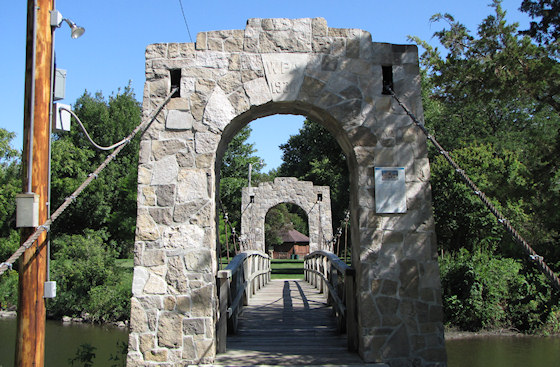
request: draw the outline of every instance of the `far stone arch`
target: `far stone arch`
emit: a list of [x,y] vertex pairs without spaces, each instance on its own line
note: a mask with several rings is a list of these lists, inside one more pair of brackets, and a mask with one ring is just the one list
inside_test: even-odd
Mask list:
[[[419,119],[423,119],[417,46],[372,42],[371,35],[364,30],[331,28],[323,18],[303,19],[249,19],[244,30],[227,30],[198,33],[196,43],[162,43],[149,45],[146,50],[146,81],[144,90],[143,113],[147,117],[175,86],[180,89],[143,135],[139,154],[137,214],[128,359],[128,366],[212,364],[216,355],[217,288],[218,188],[221,160],[232,137],[252,120],[275,114],[302,115],[325,126],[336,139],[345,155],[349,170],[352,265],[356,270],[355,280],[359,354],[365,362],[382,362],[392,366],[445,366],[446,360],[442,320],[441,289],[431,199],[430,174],[426,138],[394,100],[384,93],[383,85],[391,85],[402,101]],[[406,208],[397,213],[377,212],[376,204],[391,202],[376,196],[375,169],[389,167],[387,178],[404,177],[401,199],[405,199]]]
[[330,196],[330,188],[326,186],[315,186],[311,181],[300,181],[292,177],[280,177],[271,182],[260,183],[257,187],[246,187],[242,189],[241,220],[241,238],[245,241],[248,248],[265,252],[265,220],[267,212],[273,207],[282,203],[289,203],[296,204],[306,212],[308,217],[310,245],[310,252],[330,249],[329,244],[333,237],[332,228],[332,218]]

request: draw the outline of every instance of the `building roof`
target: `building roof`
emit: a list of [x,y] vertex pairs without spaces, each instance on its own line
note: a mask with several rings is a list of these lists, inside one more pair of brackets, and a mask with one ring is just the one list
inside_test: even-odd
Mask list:
[[309,237],[305,235],[294,229],[291,229],[281,234],[282,241],[285,243],[309,243]]

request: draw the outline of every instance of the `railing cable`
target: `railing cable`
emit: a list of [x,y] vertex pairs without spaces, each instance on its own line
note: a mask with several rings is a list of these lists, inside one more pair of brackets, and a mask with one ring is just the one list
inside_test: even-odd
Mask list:
[[426,128],[416,117],[400,100],[391,88],[386,87],[386,89],[418,127],[434,145],[440,154],[449,162],[465,183],[491,212],[495,216],[497,220],[512,237],[516,243],[522,247],[532,261],[536,264],[538,268],[551,282],[556,289],[560,291],[560,280],[556,274],[550,269],[544,261],[543,257],[537,254],[527,241],[517,232],[508,219],[504,217],[501,213],[489,200],[486,196],[476,185],[459,165],[452,159],[450,155],[438,142],[433,135],[430,134]]

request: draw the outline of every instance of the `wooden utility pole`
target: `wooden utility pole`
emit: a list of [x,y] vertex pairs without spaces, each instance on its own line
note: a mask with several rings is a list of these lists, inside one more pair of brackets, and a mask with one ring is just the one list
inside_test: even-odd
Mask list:
[[[50,23],[50,12],[54,7],[54,0],[28,0],[27,21],[24,118],[23,181],[24,192],[29,191],[28,183],[31,179],[31,191],[39,196],[39,224],[45,223],[47,217],[48,178],[50,130],[51,81],[53,35]],[[17,334],[15,360],[15,367],[44,367],[45,324],[46,314],[44,295],[44,285],[47,269],[47,250],[46,231],[24,254],[20,260],[19,273],[19,291],[17,321]],[[34,228],[24,228],[22,232],[22,244],[32,232]],[[28,167],[31,166],[32,178],[28,174]]]

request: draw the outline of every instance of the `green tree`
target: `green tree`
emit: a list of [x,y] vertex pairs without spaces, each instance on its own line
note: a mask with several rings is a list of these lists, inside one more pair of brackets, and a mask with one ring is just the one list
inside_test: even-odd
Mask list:
[[290,137],[287,143],[280,146],[283,153],[283,162],[278,170],[278,176],[295,177],[301,180],[311,181],[316,185],[323,185],[330,186],[330,190],[333,224],[335,226],[342,221],[349,204],[349,174],[346,159],[333,135],[326,128],[307,119],[298,134]]
[[[557,157],[560,153],[560,105],[558,99],[560,68],[555,47],[534,44],[529,37],[519,33],[517,24],[508,23],[500,1],[493,1],[494,13],[484,18],[475,35],[449,14],[437,14],[431,20],[445,22],[448,26],[434,34],[444,50],[444,56],[431,44],[415,39],[425,50],[421,58],[423,81],[423,97],[427,127],[493,202],[515,225],[553,269],[560,269],[560,253],[555,245],[560,237],[557,224],[560,220],[558,212],[560,177]],[[463,328],[502,326],[513,327],[526,331],[533,331],[558,318],[553,305],[559,293],[542,286],[544,277],[539,275],[475,196],[459,181],[459,177],[435,151],[431,149],[433,197],[439,248],[445,253],[441,260],[445,313],[448,321]]]
[[520,10],[530,15],[532,19],[540,18],[540,21],[531,21],[529,30],[523,32],[538,41],[547,44],[557,41],[560,34],[560,0],[523,0]]
[[109,235],[106,231],[86,229],[83,235],[76,234],[70,235],[66,234],[57,236],[52,242],[51,278],[57,281],[57,297],[48,302],[47,309],[50,315],[59,318],[63,316],[81,317],[86,316],[87,321],[100,322],[126,320],[129,314],[131,291],[131,275],[118,268],[115,263],[115,251],[106,245]]
[[[514,152],[516,158],[526,169],[523,191],[523,215],[529,216],[525,228],[531,228],[531,238],[538,246],[554,242],[558,237],[558,200],[558,165],[559,142],[560,110],[555,98],[560,72],[560,67],[546,48],[533,44],[529,37],[519,35],[516,24],[508,24],[499,0],[493,3],[495,13],[486,17],[480,25],[476,36],[472,35],[465,26],[458,22],[449,14],[433,16],[433,21],[446,21],[449,27],[434,33],[447,52],[443,58],[437,49],[426,43],[416,39],[426,50],[421,59],[425,74],[424,96],[426,109],[427,125],[446,149],[454,153],[459,149],[474,149],[481,145],[490,144],[494,153],[487,159],[495,159],[505,152]],[[519,184],[504,186],[491,197],[504,204],[516,195]],[[433,180],[435,193],[445,193],[445,188],[438,189],[439,181]],[[445,202],[444,198],[438,199],[435,194],[434,201]]]
[[15,228],[15,197],[21,190],[22,184],[20,172],[21,168],[20,158],[20,154],[16,149],[12,148],[11,143],[16,134],[0,127],[0,237],[6,237],[10,235],[11,229]]
[[249,126],[246,126],[236,135],[232,139],[223,157],[220,172],[220,199],[222,204],[228,215],[229,221],[239,229],[241,217],[241,189],[248,186],[249,164],[252,164],[252,180],[255,185],[259,183],[260,172],[264,166],[262,159],[254,155],[256,151],[253,144],[247,143],[251,130]]
[[[19,232],[15,230],[15,215],[16,213],[15,200],[17,193],[21,192],[22,183],[20,174],[21,170],[20,153],[11,146],[15,134],[0,127],[0,262],[6,261],[19,246],[20,242]],[[17,303],[17,296],[18,276],[16,270],[9,270],[0,276],[0,309],[13,308]]]
[[[511,240],[492,214],[461,180],[443,156],[437,156],[432,162],[433,199],[439,250],[456,251],[460,249],[494,251],[499,247],[511,255],[514,250]],[[453,157],[483,192],[490,198],[501,198],[501,203],[493,199],[493,204],[527,235],[531,235],[531,229],[535,227],[534,218],[528,215],[531,208],[524,198],[531,196],[533,187],[528,170],[519,160],[516,152],[497,149],[489,143],[482,145],[473,145],[453,151]]]
[[512,327],[505,305],[511,300],[512,294],[516,288],[522,288],[526,281],[520,273],[521,265],[512,259],[499,259],[485,251],[476,251],[470,254],[464,248],[452,255],[446,255],[440,259],[440,266],[444,298],[443,303],[446,322],[459,327],[464,330],[477,331],[483,328]]
[[[134,139],[96,179],[66,212],[62,218],[53,225],[53,234],[79,234],[86,228],[97,230],[106,230],[109,235],[109,243],[113,244],[120,257],[130,257],[134,238],[136,212],[137,172],[139,139]],[[135,100],[133,91],[128,87],[122,92],[105,99],[100,92],[92,96],[86,91],[75,103],[74,110],[94,140],[102,146],[108,146],[119,141],[125,137],[141,122],[141,111],[139,103]],[[76,125],[70,133],[56,135],[52,145],[52,196],[53,208],[58,207],[88,176],[105,158],[107,153],[96,150],[86,139],[82,131]]]

